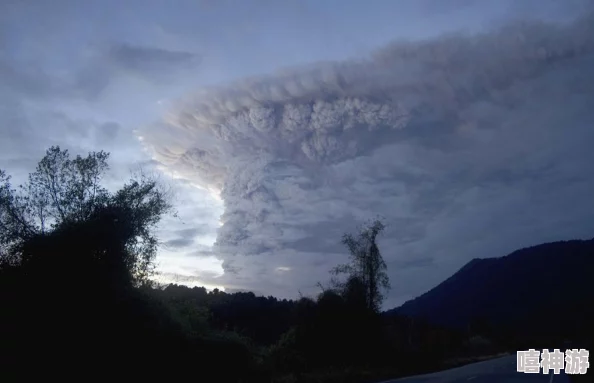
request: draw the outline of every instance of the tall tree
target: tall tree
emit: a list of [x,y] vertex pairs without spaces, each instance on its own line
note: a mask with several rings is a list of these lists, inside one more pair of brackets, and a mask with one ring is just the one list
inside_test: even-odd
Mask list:
[[[101,185],[102,179],[108,168],[107,160],[110,154],[102,151],[89,153],[86,157],[77,156],[71,160],[68,151],[55,146],[50,148],[29,177],[27,182],[16,189],[11,186],[10,177],[0,169],[0,262],[14,264],[23,261],[25,245],[34,239],[38,242],[40,236],[55,234],[76,226],[102,223],[101,230],[106,229],[107,217],[118,226],[110,228],[114,243],[121,243],[122,251],[128,269],[137,282],[144,281],[150,276],[156,251],[157,241],[154,230],[161,217],[172,209],[169,193],[156,178],[140,173],[115,193],[111,193]],[[108,246],[102,239],[97,245]],[[94,250],[105,253],[105,248]]]
[[370,224],[363,228],[357,235],[349,234],[345,234],[342,239],[342,243],[347,247],[350,253],[350,263],[339,265],[330,272],[336,276],[347,273],[348,277],[347,283],[334,279],[334,284],[348,294],[354,294],[358,285],[365,293],[365,303],[368,308],[375,311],[379,311],[384,298],[383,291],[390,289],[390,285],[389,278],[387,274],[387,266],[379,250],[376,240],[380,233],[385,229],[385,225],[379,220],[375,220]]

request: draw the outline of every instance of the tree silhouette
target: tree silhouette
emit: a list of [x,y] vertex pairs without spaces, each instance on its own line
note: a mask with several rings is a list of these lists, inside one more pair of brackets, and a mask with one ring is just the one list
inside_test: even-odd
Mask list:
[[[16,265],[31,255],[22,251],[31,248],[31,241],[40,242],[39,237],[66,230],[71,230],[78,224],[105,223],[108,216],[112,224],[100,226],[115,235],[109,238],[110,247],[116,243],[122,245],[119,254],[125,255],[124,261],[135,282],[140,283],[148,280],[156,252],[157,240],[154,234],[155,227],[163,214],[172,211],[168,191],[153,177],[140,173],[115,193],[111,193],[101,185],[102,177],[108,169],[107,161],[109,154],[102,151],[89,153],[87,157],[70,158],[68,151],[55,146],[49,149],[25,184],[14,190],[5,171],[0,171],[0,263]],[[106,249],[94,249],[105,253]]]
[[380,253],[376,240],[379,234],[384,230],[385,226],[381,221],[375,220],[369,225],[361,230],[358,235],[346,234],[343,237],[342,242],[348,249],[350,253],[351,263],[339,265],[330,271],[333,275],[348,274],[349,277],[346,283],[335,279],[333,281],[334,285],[350,295],[357,296],[357,290],[364,289],[365,303],[368,308],[374,311],[379,311],[384,297],[382,291],[390,288],[389,278],[386,271],[387,267]]

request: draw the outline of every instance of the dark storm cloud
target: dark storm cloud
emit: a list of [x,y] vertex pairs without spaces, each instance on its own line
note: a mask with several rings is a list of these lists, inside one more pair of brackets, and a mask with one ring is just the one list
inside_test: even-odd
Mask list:
[[191,52],[174,51],[153,47],[137,46],[126,44],[119,44],[111,47],[108,51],[107,56],[109,61],[117,67],[124,70],[141,74],[147,77],[152,77],[156,76],[161,77],[165,76],[172,71],[194,69],[200,62],[200,56]]
[[165,242],[165,246],[169,247],[178,248],[187,247],[193,244],[195,239],[191,238],[176,238],[178,239],[173,239]]
[[213,233],[217,229],[208,224],[195,222],[191,228],[174,230],[168,235],[171,237],[176,237],[165,242],[165,246],[173,248],[188,248],[200,253],[192,254],[200,256],[212,255],[212,249],[208,246],[197,244],[195,242],[196,237],[202,236]]
[[200,65],[201,56],[197,54],[183,51],[172,51],[155,47],[139,46],[123,43],[119,43],[101,47],[94,47],[86,60],[83,61],[75,75],[71,85],[76,91],[78,96],[91,100],[94,100],[101,96],[105,89],[117,79],[125,79],[129,77],[138,77],[151,84],[161,86],[170,86],[179,82],[180,76],[182,77],[190,71],[195,70]]

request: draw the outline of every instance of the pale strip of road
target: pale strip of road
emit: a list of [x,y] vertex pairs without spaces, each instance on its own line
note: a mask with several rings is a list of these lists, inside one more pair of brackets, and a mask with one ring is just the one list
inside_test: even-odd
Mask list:
[[539,374],[530,374],[517,372],[517,359],[515,354],[507,356],[471,364],[456,368],[425,375],[421,375],[398,379],[381,382],[382,383],[490,383],[570,383],[569,377],[562,371],[559,375],[538,373]]

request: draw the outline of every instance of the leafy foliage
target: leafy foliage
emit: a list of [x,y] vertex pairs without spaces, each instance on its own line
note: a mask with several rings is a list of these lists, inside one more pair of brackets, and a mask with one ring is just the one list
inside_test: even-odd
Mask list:
[[[89,153],[87,157],[78,156],[71,160],[67,150],[62,150],[57,146],[49,149],[25,184],[14,190],[5,172],[0,172],[0,241],[2,261],[6,263],[15,264],[28,257],[26,244],[34,239],[72,228],[74,225],[105,220],[109,216],[117,227],[111,234],[117,235],[117,239],[109,243],[109,238],[103,238],[104,244],[111,246],[119,245],[126,266],[137,283],[147,281],[153,271],[152,267],[157,245],[154,230],[161,217],[172,209],[169,199],[170,195],[156,179],[143,174],[132,180],[115,193],[111,193],[100,184],[108,167],[107,160],[109,155],[102,151]],[[98,254],[107,250],[98,248],[93,250]]]
[[[151,377],[158,371],[176,375],[178,365],[189,366],[199,360],[205,364],[201,371],[207,375],[217,374],[219,382],[236,381],[257,374],[255,353],[246,339],[236,334],[210,329],[208,310],[185,302],[177,313],[148,283],[158,242],[153,231],[162,215],[171,210],[167,192],[154,178],[141,174],[112,194],[99,183],[107,168],[107,154],[100,152],[71,160],[67,152],[55,147],[49,150],[25,185],[14,189],[6,172],[0,172],[0,227],[1,231],[0,300],[3,305],[3,313],[0,317],[0,357],[3,361],[3,375],[18,371],[20,378],[39,369],[63,377],[79,369],[86,372],[134,373],[136,377]],[[234,369],[222,369],[223,361],[234,364]]]
[[376,220],[367,227],[361,230],[357,236],[350,234],[344,234],[342,242],[349,250],[351,259],[350,263],[337,266],[331,272],[336,276],[347,273],[349,277],[346,283],[342,283],[336,279],[333,280],[335,286],[342,290],[346,290],[348,295],[359,294],[364,294],[365,303],[368,308],[378,312],[384,297],[382,291],[390,289],[390,285],[389,278],[387,274],[387,267],[381,255],[376,242],[377,237],[385,228],[384,224],[380,221]]
[[[162,215],[171,210],[167,191],[153,178],[141,173],[113,194],[100,184],[107,167],[108,154],[100,152],[70,159],[67,151],[50,148],[25,185],[14,189],[6,172],[0,171],[0,329],[0,358],[3,362],[3,377],[15,372],[24,381],[28,372],[41,370],[62,377],[80,367],[85,373],[134,374],[136,378],[154,378],[156,374],[186,378],[190,374],[199,374],[202,380],[222,382],[373,382],[450,367],[474,358],[538,345],[549,347],[558,345],[561,340],[591,333],[591,299],[579,305],[562,306],[575,314],[568,325],[544,338],[541,334],[526,338],[479,317],[459,328],[440,327],[426,319],[378,312],[389,280],[376,240],[385,227],[377,220],[357,234],[342,237],[352,261],[333,269],[333,288],[324,290],[316,297],[302,297],[296,301],[258,296],[249,292],[228,293],[176,285],[160,286],[149,283],[158,242],[153,232]],[[593,244],[567,243],[528,251],[529,256],[559,257],[565,268],[581,264],[580,277],[588,274]],[[449,295],[462,310],[460,290],[469,292],[478,302],[477,289],[471,291],[463,286],[479,286],[480,271],[472,261],[473,273],[467,273],[458,292],[435,296],[435,302],[444,303]],[[502,276],[516,275],[517,282],[528,267],[505,267]],[[539,299],[558,303],[549,295]],[[451,306],[438,306],[447,312]],[[336,278],[346,273],[344,281]],[[554,281],[554,274],[544,276]]]

